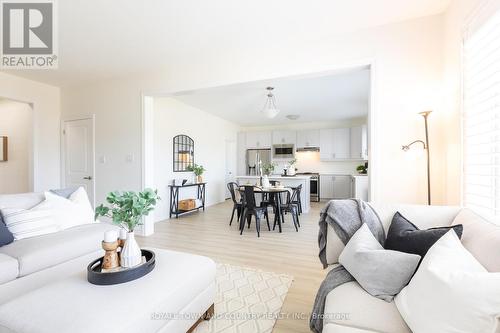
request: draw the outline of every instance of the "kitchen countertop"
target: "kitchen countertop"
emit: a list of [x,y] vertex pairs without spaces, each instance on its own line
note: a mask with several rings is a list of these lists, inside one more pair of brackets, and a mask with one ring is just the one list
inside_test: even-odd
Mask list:
[[[309,180],[311,176],[310,175],[306,175],[286,176],[276,175],[273,175],[269,176],[269,179],[271,179],[288,180],[286,179],[292,180],[296,179],[303,180]],[[258,179],[261,177],[259,176],[236,176],[236,178],[241,178]]]

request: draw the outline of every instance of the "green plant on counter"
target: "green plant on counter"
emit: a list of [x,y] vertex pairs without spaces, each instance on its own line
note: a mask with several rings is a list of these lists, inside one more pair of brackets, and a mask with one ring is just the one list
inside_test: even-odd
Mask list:
[[263,172],[265,176],[266,174],[267,176],[271,175],[274,170],[276,165],[273,163],[267,163],[262,165],[262,172]]
[[360,165],[355,169],[361,174],[367,174],[367,169],[364,165]]
[[113,223],[118,224],[129,232],[133,232],[136,227],[142,224],[142,217],[148,215],[154,208],[157,202],[160,198],[157,193],[157,190],[145,189],[144,191],[138,192],[129,191],[121,192],[115,191],[108,194],[106,200],[109,205],[105,207],[103,203],[95,209],[95,220],[100,216],[108,217],[112,219]]
[[200,176],[206,171],[204,167],[202,165],[194,164],[193,165],[189,165],[187,168],[187,171],[189,171],[193,172],[196,176]]
[[297,162],[297,159],[295,158],[293,159],[289,162],[289,167],[290,167],[294,166]]

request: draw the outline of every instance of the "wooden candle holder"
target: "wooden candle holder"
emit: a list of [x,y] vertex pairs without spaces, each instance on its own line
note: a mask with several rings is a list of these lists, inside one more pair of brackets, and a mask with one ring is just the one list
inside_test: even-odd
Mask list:
[[102,261],[102,266],[101,264],[102,269],[110,269],[117,268],[120,266],[119,257],[117,251],[118,245],[119,247],[119,243],[118,241],[112,242],[106,242],[102,241],[102,247],[105,251],[105,254]]

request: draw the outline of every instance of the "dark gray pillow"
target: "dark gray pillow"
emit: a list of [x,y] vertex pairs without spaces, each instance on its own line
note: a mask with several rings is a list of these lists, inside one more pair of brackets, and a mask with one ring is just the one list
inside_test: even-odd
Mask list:
[[79,188],[77,187],[71,187],[67,188],[59,189],[54,189],[50,190],[50,192],[67,199]]
[[420,260],[420,256],[397,251],[385,250],[373,235],[367,225],[363,224],[349,240],[339,257],[339,261],[345,268],[368,293],[377,298],[390,302],[408,283],[416,270]]
[[0,247],[12,243],[14,240],[13,234],[9,231],[6,225],[4,224],[1,212],[0,213]]
[[438,227],[425,230],[421,230],[398,212],[394,216],[388,231],[386,240],[384,246],[387,249],[395,250],[419,255],[423,258],[431,246],[452,228],[455,232],[460,240],[463,231],[463,227],[461,224],[448,227]]

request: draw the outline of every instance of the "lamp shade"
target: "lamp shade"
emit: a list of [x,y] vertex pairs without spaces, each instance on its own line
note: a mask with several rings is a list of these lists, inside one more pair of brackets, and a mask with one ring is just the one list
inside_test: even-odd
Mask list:
[[270,119],[275,118],[280,111],[276,106],[275,96],[272,92],[274,88],[272,87],[267,87],[266,89],[268,93],[267,94],[267,98],[264,107],[261,112],[265,115],[264,116]]
[[269,107],[271,108],[264,108],[262,111],[262,112],[266,117],[270,119],[275,118],[280,111],[280,110],[277,109],[273,107]]

